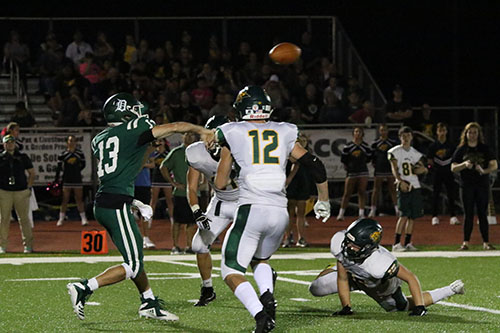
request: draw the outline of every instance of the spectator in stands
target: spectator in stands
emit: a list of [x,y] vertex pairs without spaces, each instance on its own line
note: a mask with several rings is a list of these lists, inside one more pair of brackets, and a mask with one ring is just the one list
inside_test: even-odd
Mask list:
[[167,143],[165,139],[161,139],[156,141],[156,148],[152,155],[155,166],[152,172],[152,193],[150,205],[152,208],[154,214],[159,197],[162,191],[165,198],[166,203],[170,220],[172,224],[174,223],[173,214],[174,206],[173,201],[172,188],[172,184],[167,181],[162,175],[160,168],[161,164],[167,156],[170,150]]
[[106,34],[101,31],[97,33],[96,43],[94,45],[94,56],[97,63],[102,65],[107,60],[113,60],[115,51],[112,45],[108,42]]
[[56,225],[58,227],[63,225],[66,215],[67,205],[69,202],[72,191],[80,215],[82,227],[89,224],[85,212],[85,208],[83,198],[83,184],[81,171],[86,167],[85,155],[77,146],[77,138],[73,135],[68,135],[66,142],[67,148],[59,154],[55,178],[55,182],[59,182],[59,178],[61,171],[63,172],[62,176],[63,196],[60,208],[59,218]]
[[440,200],[441,187],[444,185],[447,191],[448,207],[448,212],[451,216],[450,220],[450,224],[455,225],[460,223],[456,216],[456,209],[455,202],[458,191],[453,174],[451,170],[452,157],[455,150],[456,150],[456,146],[450,142],[447,137],[448,131],[448,126],[441,122],[437,124],[436,131],[437,138],[429,147],[427,155],[427,161],[431,168],[433,176],[432,222],[431,220],[432,225],[438,225],[439,223],[438,212]]
[[235,64],[236,68],[243,68],[249,61],[250,54],[251,52],[251,48],[250,44],[246,41],[241,41],[239,45],[238,51],[235,57],[233,63]]
[[[190,133],[183,134],[183,144],[171,150],[160,166],[161,173],[166,180],[173,185],[174,189],[173,193],[174,197],[174,209],[173,214],[174,222],[172,226],[172,234],[173,246],[171,254],[183,254],[179,245],[179,237],[181,229],[181,225],[185,225],[187,247],[185,250],[186,253],[194,253],[191,248],[191,242],[196,230],[196,224],[190,207],[187,200],[186,193],[186,176],[188,168],[185,155],[185,148],[196,141],[194,134]],[[174,174],[172,179],[170,173]]]
[[111,96],[116,93],[121,92],[126,92],[130,90],[128,83],[116,67],[111,67],[108,72],[105,78],[99,84],[97,88],[97,96],[100,101],[103,105],[107,97]]
[[317,49],[313,46],[312,39],[312,34],[308,31],[304,31],[301,36],[301,41],[298,46],[302,49],[301,57],[304,63],[306,69],[312,68],[315,64],[319,62],[319,57],[320,55]]
[[158,117],[162,118],[161,119],[160,124],[162,124],[169,123],[174,121],[174,117],[170,105],[169,106],[166,96],[163,94],[158,95],[157,104],[155,107],[155,113],[154,111],[155,122]]
[[346,110],[339,105],[338,97],[333,90],[329,90],[324,92],[324,100],[325,104],[321,107],[319,115],[319,123],[326,124],[336,124],[343,123],[347,122],[347,117]]
[[254,52],[250,52],[248,58],[248,60],[244,65],[240,72],[241,76],[241,80],[244,82],[248,82],[250,84],[254,84],[258,81],[257,80],[258,73],[260,73],[262,69],[262,64],[259,62],[257,54]]
[[291,107],[287,108],[288,110],[288,119],[285,120],[288,122],[297,125],[302,125],[306,124],[301,116],[301,112],[299,108],[299,107],[294,106],[296,107]]
[[137,51],[135,39],[134,39],[133,35],[129,34],[128,33],[125,37],[125,46],[123,52],[123,61],[127,64],[128,64],[129,69],[133,62],[133,58]]
[[75,65],[79,65],[81,61],[88,52],[93,53],[92,47],[88,43],[83,40],[83,35],[78,29],[73,36],[73,41],[67,46],[65,54],[67,58],[71,59]]
[[208,114],[213,104],[213,93],[212,89],[208,85],[208,83],[205,77],[202,76],[197,78],[196,83],[197,81],[197,87],[191,91],[191,95],[193,100],[193,104],[199,107],[201,111],[203,116],[208,119]]
[[78,117],[81,111],[86,110],[89,108],[85,101],[83,100],[82,95],[78,88],[76,86],[72,86],[69,91],[70,96],[62,101],[62,105],[58,115],[58,117],[56,125],[61,127],[76,126],[78,122]]
[[278,75],[273,74],[267,82],[265,83],[263,87],[271,98],[272,107],[274,112],[283,109],[286,105],[289,99],[289,94],[283,83],[279,79]]
[[76,126],[81,127],[96,126],[103,125],[105,124],[100,123],[93,115],[92,110],[86,109],[84,109],[79,112],[77,119],[77,123]]
[[[32,227],[29,218],[29,202],[33,183],[35,179],[35,172],[30,158],[25,154],[16,149],[15,137],[11,135],[7,135],[2,138],[4,150],[0,155],[0,188],[0,254],[5,253],[7,249],[10,224],[11,210],[15,209],[21,229],[24,248],[24,253],[29,253],[33,252],[33,244]],[[25,171],[29,174],[27,179]]]
[[203,123],[202,113],[199,107],[191,103],[191,99],[188,91],[182,91],[180,95],[180,103],[178,107],[173,110],[174,118],[177,121],[182,121],[189,122],[195,124],[199,124],[199,125]]
[[198,73],[197,78],[203,77],[206,81],[207,86],[212,88],[214,87],[218,77],[218,75],[217,71],[213,69],[213,67],[208,63],[206,63],[202,65],[202,69],[200,73]]
[[6,42],[3,48],[4,57],[3,62],[3,67],[6,72],[9,68],[9,62],[12,61],[19,66],[19,73],[21,78],[26,87],[26,74],[30,69],[30,50],[27,44],[22,42],[20,34],[15,30],[10,31],[10,38],[8,42]]
[[233,108],[232,105],[228,104],[228,100],[226,98],[225,93],[219,92],[216,96],[216,105],[212,107],[212,108],[209,113],[208,117],[217,116],[225,116],[227,117],[230,112],[231,112]]
[[344,88],[340,86],[339,85],[339,81],[337,77],[335,76],[331,76],[328,80],[328,84],[326,88],[325,88],[323,92],[325,101],[326,104],[326,94],[331,91],[336,96],[338,101],[341,102],[344,94]]
[[375,111],[373,104],[370,100],[367,100],[363,101],[362,107],[356,111],[348,117],[348,120],[353,123],[363,123],[370,127],[372,120],[372,119],[374,115],[374,109]]
[[[421,153],[411,146],[413,137],[412,128],[404,126],[400,128],[398,132],[401,144],[392,148],[388,152],[388,158],[391,163],[392,173],[396,180],[396,186],[398,190],[398,208],[400,212],[400,216],[397,223],[395,233],[395,241],[391,251],[395,252],[414,251],[418,250],[412,244],[411,239],[415,220],[423,215],[423,200],[421,192],[421,186],[417,175],[428,173],[428,170],[425,164],[425,156]],[[405,236],[404,247],[401,243],[401,237],[404,229]]]
[[100,71],[101,73],[101,68],[94,60],[94,56],[92,52],[87,52],[79,65],[79,71],[82,76],[90,82],[91,86],[97,84],[100,80],[101,76]]
[[15,104],[15,110],[10,120],[12,122],[18,123],[20,125],[18,126],[27,127],[31,127],[35,125],[36,123],[34,118],[31,112],[27,110],[24,102],[20,101]]
[[140,63],[144,65],[148,63],[154,59],[154,53],[149,47],[149,43],[146,39],[142,39],[139,43],[139,47],[132,55],[130,65],[131,63],[131,68],[134,69],[138,68]]
[[386,103],[385,110],[386,122],[392,122],[398,123],[402,122],[407,125],[413,114],[412,108],[410,104],[403,97],[403,91],[400,85],[398,83],[394,88],[392,92],[394,96]]
[[40,79],[39,88],[40,92],[44,94],[48,98],[55,95],[55,80],[57,75],[61,70],[64,64],[67,63],[73,64],[71,60],[65,57],[64,50],[61,44],[59,44],[54,33],[47,34],[45,42],[41,44],[41,54],[38,62]]
[[342,151],[341,160],[347,172],[347,176],[345,182],[345,186],[339,213],[337,217],[339,221],[344,220],[344,214],[350,200],[351,195],[355,188],[357,188],[358,194],[358,217],[364,217],[365,215],[366,191],[368,179],[368,169],[367,165],[372,157],[372,151],[369,145],[363,140],[364,136],[364,131],[362,127],[356,126],[352,130],[353,140],[345,145]]
[[193,55],[190,49],[186,47],[181,47],[179,51],[179,55],[178,59],[180,63],[182,72],[183,72],[187,79],[189,79],[193,78],[194,66],[195,66],[193,60]]
[[315,85],[311,83],[306,85],[305,90],[299,103],[301,109],[301,113],[302,117],[306,123],[311,124],[318,123],[319,116],[319,112],[322,105],[322,95],[318,91]]
[[[55,118],[59,118],[57,114],[65,107],[64,104],[71,100],[72,94],[71,95],[72,88],[76,88],[81,97],[82,102],[88,100],[88,91],[90,82],[74,70],[74,66],[71,64],[65,64],[60,72],[57,76],[54,82],[55,91],[55,95],[49,100],[48,105],[56,115]],[[77,114],[76,112],[75,119]]]
[[353,90],[349,92],[348,93],[346,101],[347,103],[346,108],[346,112],[348,116],[348,118],[353,114],[355,113],[363,107],[360,93],[356,90]]
[[165,79],[167,76],[170,66],[167,61],[165,52],[163,48],[159,47],[155,49],[153,59],[149,61],[146,65],[146,70],[149,77],[151,77],[156,89],[161,90],[164,88],[165,83]]
[[485,142],[481,126],[477,122],[472,122],[467,124],[461,134],[459,146],[453,154],[452,161],[451,170],[456,173],[460,172],[462,192],[462,198],[465,218],[464,221],[464,238],[463,243],[459,250],[468,250],[471,234],[473,229],[474,211],[474,205],[476,208],[476,213],[478,217],[480,230],[483,241],[483,249],[488,250],[492,250],[496,249],[489,243],[489,227],[487,217],[487,213],[489,194],[489,174],[497,170],[498,164],[490,147]]
[[353,76],[349,76],[347,79],[347,86],[345,90],[345,93],[348,95],[353,92],[357,92],[360,97],[361,98],[362,98],[363,92],[363,90],[359,83],[358,79],[357,78]]
[[371,144],[371,148],[373,152],[372,162],[374,167],[374,181],[371,199],[371,209],[368,217],[375,217],[377,209],[379,197],[382,189],[382,185],[385,180],[389,193],[393,203],[396,216],[399,215],[399,211],[397,203],[395,180],[391,170],[391,165],[388,159],[387,151],[397,145],[397,141],[388,137],[389,132],[386,124],[380,124],[378,130],[380,137]]

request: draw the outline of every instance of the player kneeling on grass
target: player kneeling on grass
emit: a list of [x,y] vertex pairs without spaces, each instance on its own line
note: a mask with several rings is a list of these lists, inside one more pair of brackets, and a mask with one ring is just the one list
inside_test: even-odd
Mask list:
[[105,227],[124,260],[123,264],[111,267],[97,276],[88,280],[66,284],[74,311],[79,319],[84,320],[84,303],[96,289],[116,283],[129,278],[134,282],[140,294],[141,305],[139,309],[139,316],[169,321],[178,321],[178,317],[164,309],[162,300],[153,295],[143,263],[143,239],[131,211],[132,206],[136,207],[146,220],[152,217],[153,212],[150,206],[134,199],[134,181],[142,165],[150,143],[174,133],[195,132],[201,135],[203,139],[213,138],[213,132],[189,123],[178,122],[156,126],[147,116],[142,114],[143,105],[129,93],[119,93],[110,97],[103,106],[104,116],[109,126],[93,138],[92,143],[93,154],[97,159],[97,172],[100,182],[95,201],[94,214],[98,222]]
[[[350,295],[350,290],[360,290],[373,299],[388,312],[397,311],[410,311],[409,316],[424,316],[427,312],[426,307],[455,294],[464,294],[464,283],[460,280],[456,280],[448,286],[425,292],[422,291],[418,277],[398,262],[393,254],[380,245],[383,231],[381,225],[372,219],[360,218],[352,223],[347,229],[336,233],[331,240],[331,252],[337,260],[337,265],[328,267],[319,274],[309,287],[311,294],[315,296],[325,296],[331,294],[338,293],[343,308],[333,315],[352,315]],[[401,287],[402,281],[407,282],[412,296],[405,296],[402,292]]]

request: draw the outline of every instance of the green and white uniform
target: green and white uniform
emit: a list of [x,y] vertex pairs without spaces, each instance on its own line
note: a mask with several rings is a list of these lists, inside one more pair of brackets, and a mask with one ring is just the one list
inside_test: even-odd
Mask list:
[[189,165],[203,174],[214,191],[214,193],[208,206],[206,214],[211,221],[209,230],[198,229],[192,240],[192,248],[195,253],[208,253],[210,247],[213,242],[219,235],[232,222],[237,206],[238,194],[239,190],[235,180],[231,180],[231,183],[227,186],[225,190],[219,190],[215,187],[213,182],[217,171],[218,163],[207,150],[204,143],[200,141],[192,144],[187,147],[185,151],[187,161]]
[[99,188],[96,195],[96,200],[94,208],[94,214],[98,222],[105,227],[123,257],[126,264],[130,267],[132,272],[131,277],[137,276],[143,269],[142,237],[130,209],[130,205],[133,199],[134,191],[134,181],[141,168],[148,144],[138,145],[138,139],[145,131],[150,131],[154,124],[147,116],[143,116],[113,127],[106,128],[92,139],[92,153],[98,161],[97,172],[100,182]]
[[238,209],[235,214],[234,222],[225,238],[222,253],[222,275],[224,279],[228,274],[244,274],[252,259],[267,259],[278,249],[288,222],[287,201],[285,189],[286,171],[286,164],[298,136],[298,129],[294,124],[273,122],[257,123],[243,121],[235,123],[226,123],[217,129],[217,139],[220,144],[229,147],[239,174],[237,179],[239,190]]

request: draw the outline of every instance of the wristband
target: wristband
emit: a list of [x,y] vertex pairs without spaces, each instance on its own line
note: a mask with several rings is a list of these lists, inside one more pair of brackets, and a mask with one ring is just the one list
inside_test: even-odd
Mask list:
[[200,206],[198,204],[195,204],[191,206],[191,207],[193,214],[196,210],[200,209]]

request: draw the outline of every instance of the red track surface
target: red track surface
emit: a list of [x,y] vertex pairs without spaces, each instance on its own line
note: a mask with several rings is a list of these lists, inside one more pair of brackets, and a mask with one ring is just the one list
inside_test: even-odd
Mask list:
[[[34,252],[56,252],[68,250],[80,250],[81,244],[81,231],[97,229],[102,230],[105,229],[95,221],[91,221],[90,225],[85,227],[81,226],[79,221],[69,221],[60,227],[56,227],[56,221],[39,221],[35,223],[34,234]],[[449,217],[442,217],[440,226],[431,226],[431,216],[427,216],[416,221],[412,241],[416,245],[460,245],[463,239],[463,225],[449,225]],[[346,228],[355,218],[347,216],[345,221],[339,222],[333,216],[326,224],[309,216],[308,221],[310,226],[306,228],[305,237],[309,245],[317,247],[328,247],[333,233]],[[159,249],[166,250],[172,247],[170,224],[167,220],[155,220],[150,231],[150,237]],[[384,228],[383,245],[391,245],[394,239],[394,231],[397,219],[393,216],[377,217]],[[10,230],[8,252],[22,252],[21,236],[18,223],[13,221]],[[490,240],[494,245],[500,243],[500,224],[489,226]],[[482,244],[478,225],[474,223],[474,228],[470,244]],[[184,232],[181,232],[180,245],[185,246]],[[109,249],[115,249],[111,241],[108,235]],[[214,244],[213,248],[220,248],[221,244]]]

